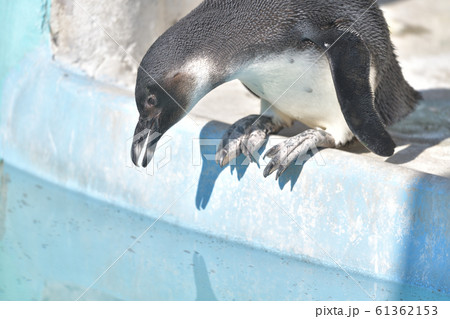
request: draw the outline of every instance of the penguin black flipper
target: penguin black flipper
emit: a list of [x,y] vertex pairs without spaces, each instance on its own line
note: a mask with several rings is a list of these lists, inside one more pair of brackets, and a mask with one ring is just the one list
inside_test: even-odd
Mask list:
[[330,66],[338,100],[343,114],[349,128],[362,144],[370,150],[380,156],[392,156],[396,145],[387,131],[375,107],[374,98],[370,81],[370,72],[371,58],[369,50],[362,39],[357,35],[349,31],[343,31],[336,29],[330,29],[325,31],[315,32],[313,36],[310,36],[305,39],[311,41],[323,49],[326,53]]

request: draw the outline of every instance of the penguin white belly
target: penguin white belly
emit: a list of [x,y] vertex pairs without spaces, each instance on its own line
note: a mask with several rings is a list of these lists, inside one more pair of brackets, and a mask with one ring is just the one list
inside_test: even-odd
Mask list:
[[[341,111],[340,105],[338,101],[331,72],[327,59],[324,55],[319,59],[320,54],[316,51],[288,51],[281,55],[271,56],[255,61],[239,74],[238,78],[255,93],[279,111],[291,119],[297,120],[313,128],[320,128],[328,132],[335,138],[336,146],[343,145],[352,139],[353,135],[348,126]],[[276,113],[268,111],[266,115]]]

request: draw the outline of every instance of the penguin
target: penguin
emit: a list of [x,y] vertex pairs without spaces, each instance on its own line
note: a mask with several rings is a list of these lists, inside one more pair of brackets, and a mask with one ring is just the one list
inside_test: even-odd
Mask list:
[[216,153],[216,160],[222,167],[242,153],[253,161],[256,153],[263,146],[270,134],[275,134],[298,120],[311,128],[290,138],[268,150],[265,156],[271,158],[263,173],[265,177],[277,171],[276,179],[298,158],[313,148],[338,148],[357,138],[369,151],[387,158],[394,153],[395,143],[385,128],[412,112],[421,97],[405,80],[395,54],[388,27],[382,12],[374,0],[206,0],[157,39],[144,56],[138,70],[135,91],[135,99],[140,116],[135,130],[131,153],[134,164],[145,167],[150,162],[160,137],[191,110],[204,95],[227,81],[238,79],[255,95],[261,99],[261,113],[248,116],[231,125],[225,133]]

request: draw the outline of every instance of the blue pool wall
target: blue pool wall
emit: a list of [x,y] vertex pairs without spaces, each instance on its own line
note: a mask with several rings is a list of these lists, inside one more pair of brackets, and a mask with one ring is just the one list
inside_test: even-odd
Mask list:
[[163,163],[167,153],[171,161],[154,171],[136,169],[130,164],[129,149],[137,115],[132,94],[95,81],[53,60],[48,25],[50,1],[22,1],[2,1],[1,21],[0,46],[0,157],[6,162],[62,186],[129,209],[153,218],[159,218],[170,203],[176,201],[162,218],[167,222],[212,235],[333,267],[338,263],[349,270],[384,279],[427,287],[450,293],[449,259],[450,243],[449,228],[450,187],[447,179],[417,172],[336,150],[326,150],[315,156],[304,165],[292,168],[279,182],[262,178],[262,170],[255,165],[220,168],[213,162],[205,160],[205,155],[212,154],[214,147],[198,146],[198,138],[218,139],[227,126],[221,122],[198,120],[199,127],[187,118],[169,131],[153,162]]

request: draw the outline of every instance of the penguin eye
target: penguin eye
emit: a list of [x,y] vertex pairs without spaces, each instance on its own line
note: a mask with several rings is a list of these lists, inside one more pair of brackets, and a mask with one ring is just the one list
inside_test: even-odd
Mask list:
[[156,106],[157,104],[157,99],[155,95],[153,94],[149,96],[147,100],[147,105],[150,106]]

